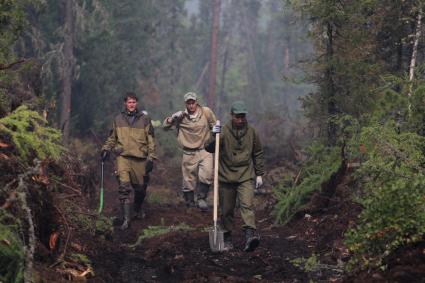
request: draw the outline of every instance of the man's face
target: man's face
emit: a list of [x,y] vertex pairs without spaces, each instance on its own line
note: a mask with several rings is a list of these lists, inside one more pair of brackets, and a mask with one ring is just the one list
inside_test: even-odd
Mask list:
[[188,113],[191,114],[195,113],[197,109],[197,105],[198,105],[196,101],[192,99],[190,99],[185,102]]
[[247,122],[246,118],[246,114],[231,114],[232,118],[232,122],[235,127],[239,129],[244,127],[245,126]]
[[127,111],[132,112],[136,110],[137,106],[137,100],[136,100],[132,98],[128,98],[126,102],[125,103]]

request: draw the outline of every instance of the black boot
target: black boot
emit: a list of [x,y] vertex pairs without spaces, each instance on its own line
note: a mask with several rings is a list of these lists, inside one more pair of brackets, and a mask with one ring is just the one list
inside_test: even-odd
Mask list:
[[224,247],[223,251],[229,251],[233,249],[233,245],[231,232],[225,232],[223,236],[224,236]]
[[252,228],[246,228],[245,231],[246,242],[245,244],[244,251],[248,252],[252,252],[253,251],[258,247],[260,242],[260,238],[256,232],[256,230]]
[[208,204],[206,200],[208,195],[210,185],[204,183],[200,183],[199,182],[198,187],[197,204],[199,209],[202,211],[207,211],[208,209]]
[[188,207],[195,207],[194,194],[194,192],[192,191],[184,191],[183,194],[184,194],[184,198],[186,206],[186,207],[190,208]]
[[123,222],[121,226],[120,225],[120,230],[124,231],[125,230],[129,228],[130,224],[130,212],[131,208],[130,207],[130,203],[124,203],[123,205],[122,203],[123,218]]
[[136,219],[144,219],[145,217],[145,213],[143,209],[142,210],[142,205],[144,201],[146,195],[146,191],[147,185],[143,184],[145,185],[139,185],[134,188],[134,194],[133,213],[134,211],[133,218]]

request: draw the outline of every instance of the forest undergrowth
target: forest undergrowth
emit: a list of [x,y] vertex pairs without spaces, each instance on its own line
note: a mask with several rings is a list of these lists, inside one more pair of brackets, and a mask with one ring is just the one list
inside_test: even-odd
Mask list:
[[423,90],[420,86],[410,99],[402,94],[389,90],[383,92],[376,111],[360,120],[347,115],[337,121],[340,139],[336,146],[328,147],[323,143],[315,143],[307,150],[308,158],[302,163],[298,176],[283,181],[274,189],[277,200],[275,211],[278,223],[288,223],[299,212],[312,205],[315,193],[323,193],[324,183],[340,168],[342,159],[350,169],[347,173],[353,178],[352,185],[349,192],[350,198],[363,208],[355,223],[351,223],[344,235],[344,242],[351,254],[351,260],[346,266],[347,271],[356,272],[378,268],[385,271],[388,267],[388,259],[402,247],[415,245],[424,241],[425,229],[425,200],[424,196],[425,178],[425,139],[423,133],[424,112],[420,111],[425,103]]
[[61,144],[61,135],[59,131],[48,126],[46,120],[36,112],[25,106],[19,106],[14,112],[0,119],[0,169],[2,173],[0,184],[2,188],[0,192],[0,282],[31,282],[44,278],[40,266],[54,265],[58,274],[63,273],[62,276],[77,277],[85,272],[90,275],[93,271],[89,264],[81,259],[85,255],[76,256],[75,247],[72,247],[75,241],[75,231],[82,231],[103,234],[107,235],[112,224],[105,218],[100,218],[86,210],[88,197],[94,181],[93,176],[87,166],[83,166],[79,159]]

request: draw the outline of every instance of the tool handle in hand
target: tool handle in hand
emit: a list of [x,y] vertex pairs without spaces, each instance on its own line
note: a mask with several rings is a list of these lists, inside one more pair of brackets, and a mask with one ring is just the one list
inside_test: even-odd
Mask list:
[[[220,137],[220,133],[216,133],[215,143],[214,162],[214,196],[213,200],[214,204],[213,213],[214,226],[216,226],[218,215],[218,179],[219,153]],[[218,126],[219,125],[220,121],[217,121]]]
[[104,162],[102,162],[101,165],[101,179],[100,196],[99,198],[100,200],[98,212],[100,214],[102,213],[104,202],[104,169]]

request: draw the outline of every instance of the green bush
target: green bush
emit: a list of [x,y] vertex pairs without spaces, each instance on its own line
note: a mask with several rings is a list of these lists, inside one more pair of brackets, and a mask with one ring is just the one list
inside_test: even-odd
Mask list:
[[40,159],[45,159],[47,156],[57,160],[64,149],[60,144],[61,140],[61,134],[59,130],[47,127],[47,121],[36,112],[28,109],[28,107],[24,105],[19,107],[13,112],[0,120],[0,131],[10,136],[15,146],[19,153],[21,158],[26,159],[30,158],[33,154]]
[[360,142],[365,144],[367,159],[356,173],[356,178],[361,181],[364,191],[360,201],[364,208],[358,220],[356,227],[352,227],[346,234],[346,243],[348,247],[354,254],[353,262],[366,266],[381,266],[383,258],[388,255],[395,249],[405,244],[420,241],[425,233],[425,200],[424,196],[425,180],[425,159],[423,153],[425,139],[415,133],[407,132],[399,134],[394,123],[387,123],[384,127],[377,125],[364,128],[360,136]]
[[0,282],[12,282],[17,283],[23,282],[24,268],[24,258],[25,254],[23,244],[18,235],[17,228],[13,225],[7,225],[2,222],[10,222],[9,218],[13,220],[13,216],[7,216],[4,211],[0,209],[0,276]]
[[422,136],[425,136],[425,85],[422,85],[416,89],[411,98],[411,114],[409,118],[409,124],[411,129],[417,133]]
[[336,147],[329,148],[319,144],[314,144],[307,149],[309,157],[302,166],[298,184],[294,184],[292,180],[286,180],[274,188],[274,192],[275,196],[278,201],[275,207],[276,222],[280,224],[285,224],[290,221],[297,211],[301,210],[308,201],[313,192],[320,190],[322,183],[330,178],[331,174],[337,171],[341,163],[340,149]]

